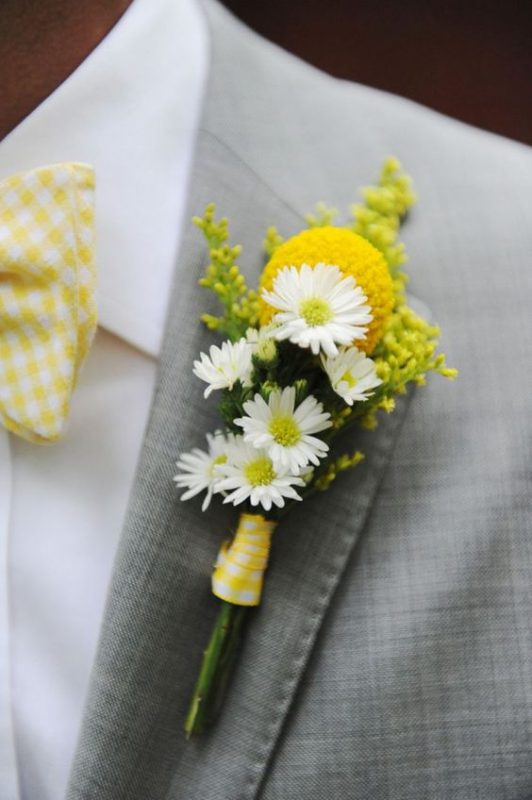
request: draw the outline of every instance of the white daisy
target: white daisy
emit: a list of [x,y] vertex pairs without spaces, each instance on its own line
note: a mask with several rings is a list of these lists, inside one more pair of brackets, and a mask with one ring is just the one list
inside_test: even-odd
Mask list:
[[211,346],[208,355],[201,353],[200,360],[195,360],[193,371],[197,377],[209,384],[203,395],[207,398],[213,390],[218,390],[226,388],[232,389],[234,384],[239,381],[244,385],[249,385],[252,371],[252,345],[243,338],[235,343],[228,341],[224,342],[221,347]]
[[188,490],[181,497],[182,501],[190,500],[205,489],[207,493],[202,505],[202,512],[208,508],[218,479],[217,467],[227,461],[227,452],[234,439],[232,433],[227,436],[218,431],[213,435],[207,433],[208,453],[196,447],[191,452],[183,454],[177,463],[177,467],[183,472],[174,477],[177,486]]
[[377,377],[375,363],[363,353],[358,351],[356,346],[342,350],[337,357],[322,356],[322,366],[329,377],[333,390],[343,398],[346,403],[351,406],[356,401],[365,401],[373,394],[373,390],[383,382]]
[[278,326],[274,334],[278,340],[288,339],[293,343],[305,348],[310,348],[315,355],[321,349],[330,357],[338,354],[337,345],[347,345],[356,340],[365,338],[368,324],[373,319],[370,308],[366,303],[367,298],[352,276],[344,277],[338,267],[320,263],[312,268],[305,264],[298,270],[294,267],[287,267],[280,271],[275,278],[272,291],[263,291],[262,296],[266,303],[280,311],[272,319]]
[[229,452],[228,461],[217,468],[220,478],[214,491],[228,493],[223,503],[232,503],[236,506],[248,500],[252,506],[261,505],[267,512],[274,505],[280,508],[284,507],[285,499],[302,500],[293,486],[305,486],[303,479],[275,466],[265,450],[257,449],[243,441],[242,437],[235,437],[235,441]]
[[264,448],[276,467],[289,470],[297,475],[303,467],[310,463],[317,465],[320,459],[325,456],[329,448],[325,442],[311,434],[318,433],[332,426],[329,413],[323,411],[323,406],[311,395],[295,408],[296,391],[294,387],[286,387],[282,391],[276,390],[271,393],[267,402],[257,393],[254,399],[245,402],[243,407],[247,416],[235,419],[235,423],[244,430],[244,440],[257,448]]

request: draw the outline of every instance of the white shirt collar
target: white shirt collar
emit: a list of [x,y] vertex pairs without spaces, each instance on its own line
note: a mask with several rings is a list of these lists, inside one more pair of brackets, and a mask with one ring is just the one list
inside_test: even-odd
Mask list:
[[44,164],[70,160],[90,163],[96,168],[96,198],[97,261],[99,270],[98,308],[101,325],[154,357],[159,353],[170,286],[176,262],[188,190],[188,183],[208,64],[208,36],[203,14],[193,0],[135,0],[114,28],[73,74],[0,143],[0,180],[14,173]]

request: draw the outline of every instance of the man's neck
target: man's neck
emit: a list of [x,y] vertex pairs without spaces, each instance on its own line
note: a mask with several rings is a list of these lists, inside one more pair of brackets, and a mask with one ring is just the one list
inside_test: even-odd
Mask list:
[[0,62],[2,66],[2,76],[0,112],[0,141],[65,80],[109,32],[133,0],[33,0],[0,0]]

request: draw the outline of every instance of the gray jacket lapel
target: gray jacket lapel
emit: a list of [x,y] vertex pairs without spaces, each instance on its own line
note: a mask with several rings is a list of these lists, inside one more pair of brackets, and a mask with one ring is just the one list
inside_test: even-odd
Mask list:
[[[178,452],[203,443],[205,434],[219,423],[212,403],[203,402],[201,385],[191,375],[192,360],[211,343],[213,335],[203,330],[198,320],[210,298],[197,284],[206,256],[199,232],[189,226],[176,273],[153,407],[115,568],[79,746],[68,795],[71,800],[99,800],[181,798],[188,800],[249,800],[256,795],[332,595],[362,529],[406,410],[406,399],[366,441],[356,441],[367,453],[366,463],[334,490],[305,504],[285,520],[277,535],[263,603],[252,619],[230,693],[216,728],[199,740],[186,742],[182,730],[188,700],[218,603],[210,594],[210,571],[220,543],[237,515],[215,503],[207,514],[201,514],[198,504],[180,502],[172,481]],[[286,236],[302,227],[302,218],[220,141],[215,129],[216,103],[211,82],[193,179],[189,214],[201,213],[207,202],[215,199],[221,212],[231,218],[233,239],[244,244],[242,267],[253,284],[262,266],[259,251],[266,226],[274,222]],[[234,119],[244,110],[233,108]]]
[[[366,463],[337,489],[304,505],[285,520],[277,535],[263,604],[252,619],[231,692],[216,728],[198,741],[186,742],[182,730],[188,699],[216,608],[216,600],[210,595],[209,578],[215,555],[236,514],[215,504],[207,514],[200,513],[199,504],[180,502],[172,481],[177,453],[203,442],[204,434],[218,424],[213,404],[203,402],[201,385],[191,375],[192,360],[213,338],[197,321],[209,297],[196,285],[205,256],[199,233],[192,226],[186,237],[171,303],[158,383],[140,464],[115,568],[79,749],[75,764],[69,797],[107,799],[184,798],[188,799],[250,798],[255,795],[332,595],[364,523],[404,413],[404,402],[363,445],[368,455]],[[286,234],[299,229],[302,220],[221,145],[204,133],[200,140],[191,209],[199,212],[213,196],[234,222],[234,238],[245,243],[245,266],[252,282],[262,266],[258,254],[265,224],[275,220]]]

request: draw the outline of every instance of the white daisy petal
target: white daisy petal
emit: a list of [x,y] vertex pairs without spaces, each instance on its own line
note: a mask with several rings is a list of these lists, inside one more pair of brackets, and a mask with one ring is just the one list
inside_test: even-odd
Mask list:
[[213,435],[207,434],[208,451],[203,451],[198,448],[182,455],[177,463],[180,473],[175,476],[174,480],[179,488],[188,489],[181,496],[181,501],[186,501],[206,490],[206,494],[202,506],[202,512],[208,508],[219,477],[217,473],[218,466],[227,461],[227,452],[235,437],[231,434],[225,435],[218,431]]
[[356,401],[365,401],[373,394],[373,390],[383,382],[377,377],[374,361],[354,347],[341,350],[336,357],[322,356],[322,365],[329,378],[332,387],[337,394],[342,397],[348,405],[352,405]]
[[250,385],[252,369],[252,357],[253,349],[251,344],[243,338],[235,343],[225,342],[219,347],[211,345],[208,356],[204,353],[200,353],[200,359],[194,362],[193,371],[195,375],[209,385],[203,395],[207,398],[213,390],[218,390],[227,388],[232,389],[235,383],[239,381],[246,386]]
[[301,347],[310,349],[316,356],[322,349],[330,358],[338,355],[338,345],[347,345],[358,339],[365,338],[368,324],[373,319],[370,307],[366,304],[367,298],[352,276],[345,277],[335,265],[319,263],[313,267],[305,264],[298,270],[291,265],[280,270],[275,278],[272,291],[263,291],[262,296],[265,302],[278,311],[273,318],[273,334],[279,341],[288,340]]

